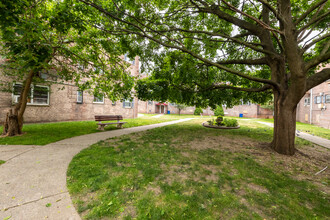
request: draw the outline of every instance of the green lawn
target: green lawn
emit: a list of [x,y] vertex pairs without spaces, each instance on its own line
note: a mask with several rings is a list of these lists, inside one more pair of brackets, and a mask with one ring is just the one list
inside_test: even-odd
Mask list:
[[[307,124],[305,123],[297,122],[296,125],[296,129],[300,131],[304,132],[330,140],[330,129],[328,129],[316,126],[316,125]],[[272,119],[252,119],[255,120],[259,120],[261,121],[273,123],[275,121]]]
[[[23,129],[24,134],[20,136],[10,137],[0,137],[0,145],[44,145],[68,138],[72,137],[91,133],[100,132],[97,128],[96,121],[78,121],[74,122],[62,122],[50,123],[28,124],[24,124]],[[173,120],[175,119],[142,117],[143,118],[129,119],[122,120],[126,122],[123,126],[125,128],[133,127],[164,122]],[[105,126],[105,130],[110,130],[117,129],[115,125],[110,125],[106,127]],[[2,131],[2,127],[0,127],[0,131]]]
[[[297,154],[290,158],[275,153],[266,147],[264,141],[270,141],[272,137],[272,129],[252,121],[240,121],[241,128],[237,130],[221,130],[204,128],[200,125],[206,119],[201,119],[150,130],[135,134],[122,136],[95,144],[76,155],[70,164],[67,174],[68,188],[77,209],[81,216],[86,219],[270,219],[327,219],[330,215],[330,196],[325,192],[329,191],[329,175],[324,174],[314,177],[314,173],[324,166],[317,158],[329,153],[327,149],[312,149],[318,156],[307,158],[302,154]],[[310,151],[312,147],[306,142],[297,140],[297,146],[300,151],[306,153]]]

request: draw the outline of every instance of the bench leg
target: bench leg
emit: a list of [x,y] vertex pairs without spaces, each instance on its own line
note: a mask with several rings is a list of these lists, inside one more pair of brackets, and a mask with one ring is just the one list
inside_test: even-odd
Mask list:
[[100,130],[104,131],[104,129],[105,125],[99,124],[98,125],[98,130]]
[[122,123],[118,123],[120,124],[117,124],[117,128],[120,128],[121,129],[123,124]]

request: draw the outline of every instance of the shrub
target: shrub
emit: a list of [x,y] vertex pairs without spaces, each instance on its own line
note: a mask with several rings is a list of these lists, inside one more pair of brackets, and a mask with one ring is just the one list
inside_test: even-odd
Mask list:
[[223,123],[226,127],[237,127],[238,125],[238,123],[236,119],[225,119],[224,118]]
[[218,116],[216,120],[216,124],[219,126],[223,125],[224,124],[223,121],[223,117],[222,116]]
[[199,107],[195,109],[194,114],[195,115],[199,115],[203,113],[203,112],[202,108]]
[[217,116],[224,116],[224,111],[221,105],[217,105],[216,109],[214,111],[214,115]]

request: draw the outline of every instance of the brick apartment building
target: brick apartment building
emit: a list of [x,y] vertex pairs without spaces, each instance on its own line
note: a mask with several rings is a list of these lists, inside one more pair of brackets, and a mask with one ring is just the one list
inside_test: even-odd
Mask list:
[[298,104],[297,109],[297,115],[296,119],[300,122],[313,124],[325,128],[330,129],[330,80],[327,81],[315,87],[308,91]]
[[[137,117],[138,109],[138,101],[135,97],[133,100],[126,100],[114,102],[111,101],[105,97],[95,97],[87,92],[81,92],[73,83],[67,82],[64,84],[52,84],[51,86],[43,85],[33,85],[31,89],[31,97],[28,102],[24,117],[24,122],[44,122],[67,121],[93,120],[95,115],[102,114],[121,115],[125,118],[133,118]],[[8,111],[19,99],[20,90],[22,85],[18,83],[14,85],[13,93],[4,92],[0,92],[0,121],[3,122]],[[137,75],[139,70],[139,61],[137,56],[131,65],[131,75]],[[0,79],[7,80],[4,76],[0,74]]]

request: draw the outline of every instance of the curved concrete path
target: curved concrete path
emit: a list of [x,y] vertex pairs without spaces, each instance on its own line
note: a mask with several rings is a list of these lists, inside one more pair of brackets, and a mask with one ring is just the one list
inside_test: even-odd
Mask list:
[[75,220],[80,218],[73,205],[66,186],[66,174],[68,166],[74,155],[75,155],[83,149],[99,141],[118,136],[178,123],[191,120],[190,118],[175,121],[143,126],[84,135],[60,141],[43,146],[33,146],[29,145],[25,146],[0,146],[0,159],[5,160],[5,164],[0,165],[0,220],[8,219],[13,220],[37,220],[41,219],[62,220],[68,219]]
[[[330,140],[316,136],[312,135],[296,130],[296,136],[300,138],[304,139],[321,146],[326,148],[330,149]],[[273,123],[263,122],[257,121],[258,123],[266,125],[270,127],[274,127]]]

